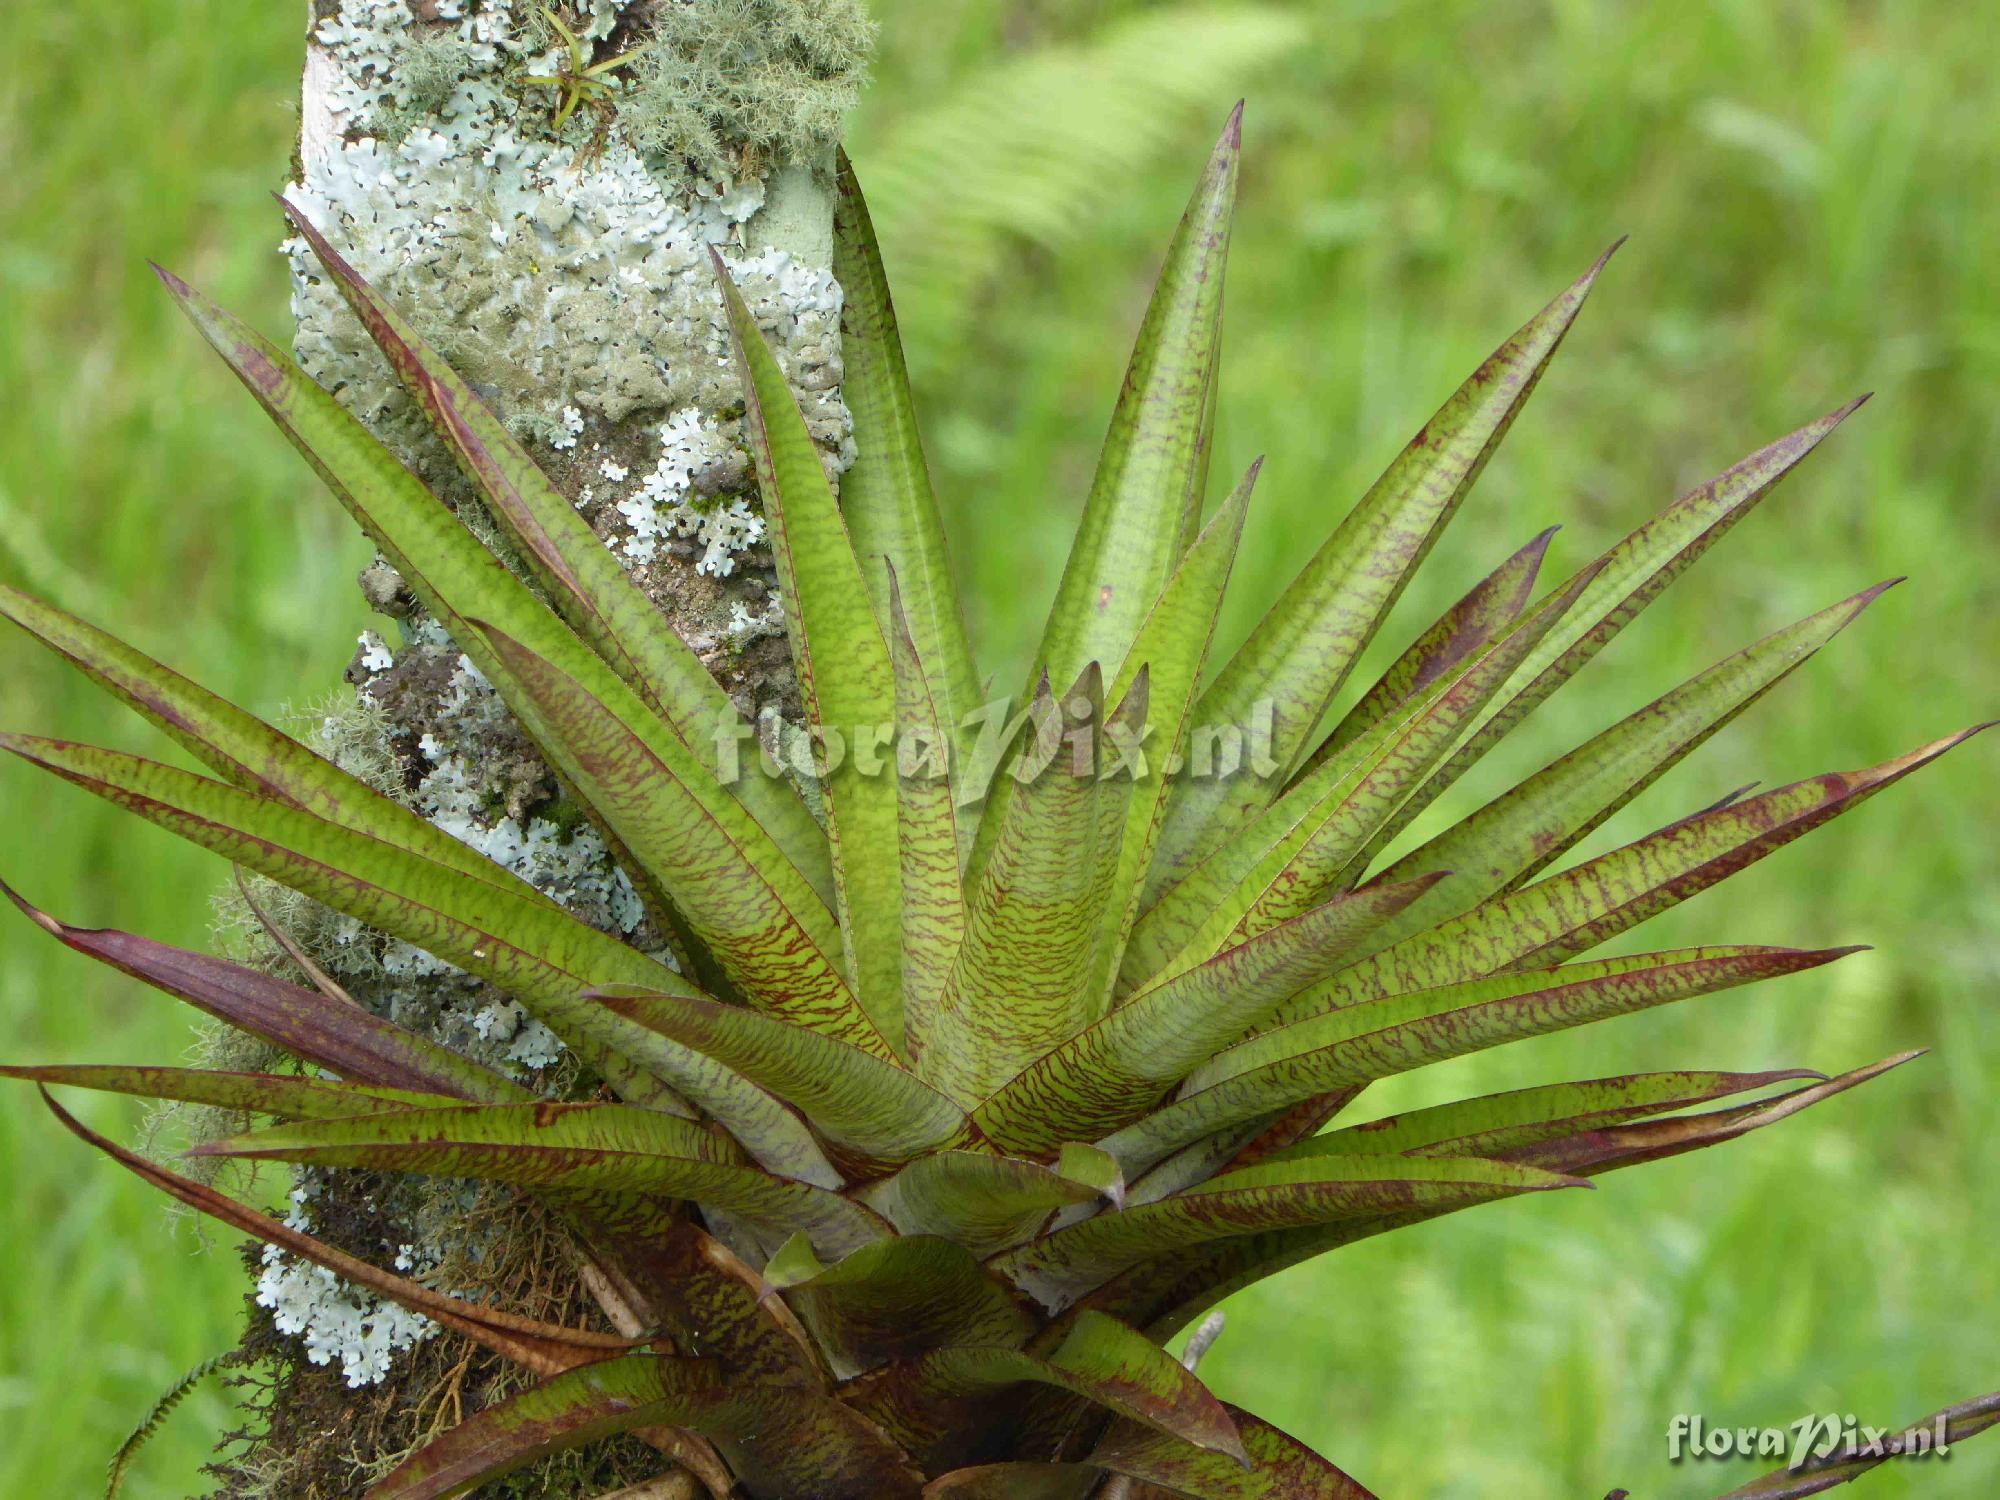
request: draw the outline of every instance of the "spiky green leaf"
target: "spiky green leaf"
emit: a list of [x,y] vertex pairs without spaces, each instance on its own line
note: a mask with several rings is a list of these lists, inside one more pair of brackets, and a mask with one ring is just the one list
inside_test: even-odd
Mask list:
[[477,1106],[285,1125],[198,1145],[196,1154],[468,1177],[559,1191],[640,1193],[696,1200],[786,1235],[804,1231],[823,1254],[841,1255],[886,1233],[888,1227],[870,1210],[826,1190],[737,1163],[727,1139],[655,1112],[611,1106]]
[[1129,1122],[1200,1062],[1268,1017],[1280,1003],[1335,967],[1379,925],[1416,898],[1435,876],[1416,883],[1341,896],[1160,982],[1024,1069],[975,1109],[973,1120],[990,1138],[1009,1150],[1046,1151],[1067,1135],[1099,1136]]
[[56,741],[0,734],[1,747],[217,853],[507,989],[632,1102],[661,1103],[669,1097],[661,1083],[623,1059],[615,1035],[630,1024],[583,1004],[578,993],[594,985],[625,983],[668,989],[681,987],[670,969],[557,909],[457,875],[450,869],[304,812],[192,774],[127,755]]
[[1125,661],[1141,623],[1160,596],[1180,559],[1183,519],[1191,504],[1198,514],[1197,478],[1204,471],[1203,418],[1219,344],[1224,282],[1240,150],[1241,105],[1226,124],[1171,243],[1132,354],[1112,421],[1035,663],[1057,681],[1070,681],[1093,660],[1112,668]]
[[1270,1029],[1219,1054],[1188,1077],[1178,1100],[1103,1142],[1134,1173],[1198,1139],[1320,1095],[1495,1046],[1819,966],[1855,951],[1747,947],[1689,949],[1509,973],[1350,1005]]
[[[650,876],[666,891],[728,976],[755,1004],[802,1026],[810,1026],[886,1055],[888,1046],[862,1011],[839,967],[840,933],[825,906],[740,807],[704,785],[700,770],[669,737],[653,736],[554,664],[499,629],[475,622],[490,650],[527,697],[554,759]],[[682,992],[683,984],[652,986]]]
[[592,995],[610,1010],[716,1060],[800,1108],[829,1140],[871,1157],[902,1161],[923,1151],[963,1143],[971,1137],[966,1115],[956,1104],[892,1062],[824,1035],[743,1008],[701,998],[616,989]]
[[151,1066],[93,1065],[42,1065],[38,1066],[0,1066],[0,1077],[205,1105],[227,1110],[268,1114],[281,1119],[332,1118],[410,1109],[449,1107],[461,1102],[451,1096],[299,1076]]
[[966,897],[966,936],[939,1000],[936,1022],[918,1068],[941,1089],[967,1104],[979,1100],[1051,1048],[1099,1018],[1109,998],[1090,994],[1088,980],[1104,914],[1109,909],[1134,781],[1106,751],[1131,741],[1147,718],[1148,678],[1143,668],[1108,719],[1104,714],[1100,673],[1093,663],[1059,702],[1043,683],[1034,707],[1035,732],[1023,742],[1009,773],[1017,778],[990,858]]
[[[942,523],[925,461],[893,306],[870,216],[851,164],[842,151],[837,156],[833,273],[842,288],[842,398],[853,420],[856,458],[841,483],[841,508],[883,631],[893,648],[897,617],[907,611],[908,632],[927,674],[939,724],[953,734],[981,703],[979,680],[950,569]],[[904,593],[901,607],[893,605],[882,573],[870,564],[877,556],[888,560]]]
[[1248,775],[1191,783],[1169,808],[1155,860],[1149,895],[1209,852],[1220,839],[1275,796],[1356,660],[1454,512],[1530,393],[1573,322],[1611,251],[1607,251],[1582,277],[1498,349],[1427,423],[1317,553],[1202,695],[1194,714],[1199,724],[1248,726],[1263,703],[1273,708],[1273,756],[1279,768],[1270,778]]
[[1474,1202],[1524,1192],[1577,1186],[1571,1177],[1506,1163],[1460,1158],[1362,1157],[1265,1163],[1228,1173],[1173,1197],[1096,1216],[1055,1231],[994,1259],[993,1268],[1051,1309],[1059,1309],[1127,1268],[1146,1260],[1214,1240],[1424,1208]]
[[1294,783],[1386,717],[1487,648],[1518,620],[1528,604],[1546,550],[1558,527],[1551,526],[1512,555],[1427,628],[1340,719],[1294,777]]
[[[743,720],[729,696],[565,496],[555,489],[501,419],[388,302],[362,279],[297,206],[281,199],[286,213],[459,465],[478,486],[556,609],[620,678],[691,747],[703,747],[720,731]],[[829,871],[826,841],[789,782],[751,774],[729,784],[732,791],[795,865],[824,881]]]
[[1026,1240],[1059,1208],[1098,1201],[1110,1190],[1100,1173],[1082,1181],[1032,1161],[963,1150],[927,1153],[889,1177],[862,1189],[861,1198],[905,1234],[942,1236],[985,1256]]
[[[901,1050],[904,1030],[900,974],[900,870],[895,777],[883,773],[881,752],[896,719],[894,676],[886,642],[871,606],[869,590],[817,451],[782,370],[717,253],[712,249],[747,400],[745,426],[759,481],[801,695],[829,766],[823,783],[849,969],[861,1006],[893,1048]],[[836,735],[846,741],[834,763]]]

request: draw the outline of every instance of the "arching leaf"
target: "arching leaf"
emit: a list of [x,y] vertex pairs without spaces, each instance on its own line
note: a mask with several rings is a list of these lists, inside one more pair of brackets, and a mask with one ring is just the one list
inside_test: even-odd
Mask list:
[[28,919],[69,947],[184,1000],[220,1020],[352,1082],[492,1103],[531,1098],[530,1091],[453,1051],[368,1012],[256,970],[119,931],[74,928],[35,908],[2,882],[0,889]]

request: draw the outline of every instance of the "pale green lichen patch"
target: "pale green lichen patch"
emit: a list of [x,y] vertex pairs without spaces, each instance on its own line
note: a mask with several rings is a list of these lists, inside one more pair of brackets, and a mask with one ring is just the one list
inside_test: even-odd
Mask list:
[[632,82],[618,100],[618,114],[628,139],[650,158],[682,163],[696,176],[711,177],[782,161],[812,162],[830,150],[865,78],[874,29],[861,6],[846,0],[736,0],[720,5],[663,4],[652,13],[649,42],[632,67]]

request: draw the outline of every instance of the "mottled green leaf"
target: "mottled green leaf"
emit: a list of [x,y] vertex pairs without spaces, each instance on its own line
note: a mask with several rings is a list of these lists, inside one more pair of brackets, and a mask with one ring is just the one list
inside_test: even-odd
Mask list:
[[[953,735],[982,703],[980,684],[950,568],[942,523],[923,453],[895,315],[871,220],[851,164],[843,151],[837,157],[833,273],[843,292],[841,328],[842,398],[853,420],[856,458],[841,482],[840,505],[884,634],[894,644],[897,617],[906,610],[909,635],[925,668],[938,723]],[[881,572],[870,564],[875,557],[887,558],[903,591],[902,607],[893,606]]]
[[0,1076],[37,1082],[199,1104],[228,1110],[262,1113],[285,1119],[328,1118],[455,1105],[460,1101],[446,1095],[288,1075],[148,1066],[98,1065],[42,1065],[38,1066],[0,1066]]
[[1225,1174],[1170,1198],[1099,1215],[1053,1232],[994,1259],[993,1268],[1054,1311],[1122,1271],[1152,1257],[1218,1239],[1368,1217],[1415,1208],[1474,1202],[1521,1192],[1576,1186],[1570,1177],[1510,1164],[1469,1159],[1361,1156],[1264,1163]]
[[1141,328],[1035,664],[1058,682],[1071,680],[1092,661],[1110,666],[1124,661],[1143,620],[1160,596],[1180,558],[1183,519],[1203,466],[1203,420],[1212,370],[1218,358],[1224,279],[1240,151],[1240,105],[1210,157],[1169,248]]
[[1131,1121],[1197,1065],[1268,1017],[1281,1002],[1336,967],[1344,955],[1425,888],[1421,884],[1341,896],[1160,982],[1024,1069],[975,1109],[973,1120],[994,1142],[1009,1149],[1044,1152],[1068,1136],[1099,1136]]
[[741,1386],[719,1383],[704,1362],[630,1355],[570,1372],[497,1403],[439,1437],[368,1492],[368,1500],[451,1500],[538,1458],[610,1435],[668,1424],[700,1432],[722,1450],[752,1496],[811,1496],[818,1500],[916,1500],[922,1481],[889,1444],[834,1400],[781,1386]]
[[1127,1422],[1116,1425],[1088,1456],[1087,1462],[1173,1494],[1200,1500],[1376,1500],[1371,1492],[1311,1449],[1274,1426],[1232,1406],[1227,1408],[1241,1437],[1248,1466],[1219,1459]]
[[92,930],[70,926],[33,907],[2,882],[0,890],[30,920],[69,947],[184,1000],[216,1018],[354,1083],[495,1103],[531,1098],[530,1091],[449,1049],[361,1009],[253,969],[116,930]]
[[1231,941],[1242,941],[1296,915],[1347,884],[1357,856],[1445,754],[1468,718],[1477,713],[1530,650],[1569,611],[1589,578],[1588,572],[1552,595],[1436,689],[1423,694],[1407,714],[1392,716],[1354,742],[1353,755],[1329,757],[1321,777],[1308,779],[1280,804],[1300,807],[1292,826],[1205,918],[1185,949],[1165,966],[1167,971],[1201,960]]
[[1244,1453],[1232,1421],[1219,1402],[1177,1360],[1136,1330],[1100,1313],[1086,1310],[1076,1315],[1045,1351],[953,1345],[867,1375],[846,1387],[846,1399],[922,1461],[935,1463],[938,1449],[963,1432],[967,1404],[1022,1383],[1042,1384],[1081,1398],[1185,1444],[1241,1462]]
[[[1470,1204],[1452,1204],[1407,1210],[1335,1225],[1240,1237],[1146,1264],[1102,1288],[1089,1302],[1165,1338],[1227,1296],[1291,1266],[1374,1235],[1410,1226]],[[1710,1114],[1621,1126],[1577,1136],[1575,1149],[1557,1152],[1558,1141],[1519,1154],[1527,1165],[1544,1160],[1580,1178],[1718,1143],[1779,1120],[1880,1074],[1915,1054],[1903,1055],[1768,1101]]]
[[1526,608],[1546,550],[1558,527],[1549,527],[1505,561],[1427,628],[1337,723],[1293,778],[1295,783],[1362,734],[1484,650],[1512,626]]
[[887,573],[889,633],[896,692],[896,767],[902,911],[902,974],[907,1052],[917,1060],[928,1042],[928,1030],[965,934],[964,895],[961,880],[961,842],[954,781],[955,749],[951,720],[942,717],[923,659],[911,632],[897,576],[891,567]]
[[1746,867],[1951,750],[1987,726],[1976,726],[1874,767],[1847,773],[1830,773],[1707,810],[1613,851],[1504,895],[1385,949],[1288,1002],[1280,1016],[1289,1019],[1387,994],[1441,985],[1510,967],[1543,967],[1560,962],[1630,928]]
[[[614,672],[692,748],[700,750],[727,727],[744,723],[736,705],[569,501],[549,482],[502,420],[387,301],[365,282],[296,206],[283,202],[286,213],[466,475],[473,480],[556,609]],[[826,888],[831,868],[825,839],[788,781],[751,774],[728,786],[790,860]]]
[[[747,403],[745,426],[759,482],[800,690],[812,726],[824,736],[825,790],[841,922],[850,973],[861,1006],[893,1048],[902,1049],[904,1027],[901,987],[900,884],[896,777],[885,773],[882,751],[897,717],[893,668],[864,577],[816,448],[784,376],[718,253],[711,249],[730,322]],[[835,735],[846,741],[836,762]]]
[[1863,397],[1752,454],[1706,484],[1684,496],[1589,565],[1595,572],[1591,584],[1561,627],[1550,632],[1467,733],[1459,747],[1379,833],[1370,852],[1385,845],[1537,707],[1606,646],[1628,623],[1752,508],[1862,402]]
[[219,775],[237,785],[299,806],[324,818],[548,905],[548,899],[510,872],[288,736],[97,628],[13,589],[0,584],[0,612],[160,728]]
[[619,990],[593,994],[610,1010],[716,1060],[802,1109],[817,1129],[834,1142],[873,1157],[902,1161],[923,1151],[969,1140],[970,1132],[964,1110],[896,1064],[827,1036],[756,1012],[703,998]]
[[1380,947],[1470,909],[1490,896],[1507,891],[1555,860],[1814,654],[1891,585],[1883,583],[1771,635],[1715,665],[1558,760],[1391,866],[1379,879],[1404,879],[1429,870],[1452,870],[1450,886],[1418,901],[1374,937]]
[[345,1279],[426,1316],[537,1373],[546,1375],[631,1349],[629,1340],[588,1330],[563,1328],[437,1293],[415,1281],[382,1270],[204,1186],[170,1172],[92,1132],[61,1107],[43,1090],[44,1102],[67,1129],[150,1184],[220,1222],[320,1266]]
[[1053,1168],[1017,1158],[963,1150],[949,1150],[924,1155],[889,1177],[862,1189],[860,1197],[904,1234],[944,1236],[984,1257],[1029,1238],[1059,1208],[1098,1201],[1111,1190],[1095,1170],[1087,1180],[1073,1179]]
[[1149,897],[1210,851],[1220,839],[1275,797],[1350,670],[1496,447],[1577,315],[1609,255],[1608,250],[1588,272],[1498,349],[1426,424],[1307,565],[1199,699],[1194,716],[1198,724],[1251,726],[1263,704],[1273,713],[1272,746],[1278,769],[1271,777],[1245,775],[1188,782],[1169,805],[1148,888]]
[[939,1001],[935,1027],[919,1065],[925,1077],[962,1102],[976,1102],[1060,1042],[1095,1021],[1105,1008],[1086,988],[1102,919],[1108,908],[1134,782],[1106,751],[1134,736],[1147,717],[1148,678],[1143,668],[1108,719],[1103,712],[1100,673],[1094,663],[1058,703],[1044,682],[1035,703],[1036,732],[1025,741],[1009,773],[1017,777],[991,857],[967,894],[966,937]]
[[610,1106],[479,1106],[277,1126],[197,1146],[196,1154],[477,1178],[548,1190],[647,1193],[702,1202],[783,1234],[805,1232],[823,1254],[840,1255],[887,1232],[887,1226],[868,1209],[823,1189],[736,1163],[727,1139],[655,1112]]
[[1219,1054],[1189,1077],[1179,1099],[1102,1143],[1134,1173],[1200,1138],[1319,1095],[1488,1048],[1822,965],[1854,951],[1741,947],[1688,949],[1510,973],[1354,1004],[1275,1027]]
[[802,1237],[795,1237],[764,1270],[812,1332],[842,1379],[891,1361],[909,1358],[946,1344],[1016,1348],[1026,1343],[1038,1324],[1024,1298],[986,1271],[968,1249],[952,1240],[930,1235],[903,1235],[866,1244],[830,1266],[820,1265]]
[[1716,1111],[1585,1130],[1569,1136],[1530,1143],[1507,1150],[1506,1159],[1585,1177],[1661,1159],[1728,1141],[1783,1119],[1877,1077],[1922,1055],[1921,1049],[1896,1054],[1882,1061],[1767,1099]]
[[[742,809],[712,788],[672,737],[653,735],[560,669],[500,630],[475,622],[491,651],[518,685],[547,731],[545,749],[674,903],[735,985],[761,1009],[887,1055],[887,1045],[863,1013],[839,968],[840,934],[824,905]],[[685,991],[674,983],[651,988]]]
[[714,1391],[718,1376],[709,1362],[638,1354],[587,1365],[503,1399],[447,1429],[369,1489],[366,1500],[451,1500],[549,1455],[645,1427],[681,1421],[700,1409],[695,1394]]
[[1148,675],[1149,712],[1138,751],[1146,773],[1136,781],[1120,845],[1118,866],[1088,984],[1091,994],[1107,994],[1120,970],[1124,949],[1139,911],[1143,882],[1174,783],[1168,772],[1185,753],[1192,726],[1189,717],[1240,538],[1249,502],[1262,462],[1258,460],[1179,561],[1158,602],[1146,616],[1110,693],[1116,701],[1144,667]]
[[1546,1140],[1798,1079],[1822,1080],[1822,1075],[1801,1068],[1751,1073],[1670,1071],[1533,1087],[1449,1103],[1380,1119],[1330,1132],[1290,1149],[1353,1154],[1465,1155],[1488,1157]]

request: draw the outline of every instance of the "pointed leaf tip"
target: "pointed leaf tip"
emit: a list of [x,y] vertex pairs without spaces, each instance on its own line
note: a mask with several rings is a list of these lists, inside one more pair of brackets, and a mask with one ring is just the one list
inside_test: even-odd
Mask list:
[[2,879],[0,879],[0,892],[26,917],[51,935],[61,938],[64,932],[63,925],[51,916],[35,907]]
[[1240,98],[1234,106],[1228,118],[1221,139],[1222,144],[1232,149],[1240,147],[1242,120],[1246,101]]

